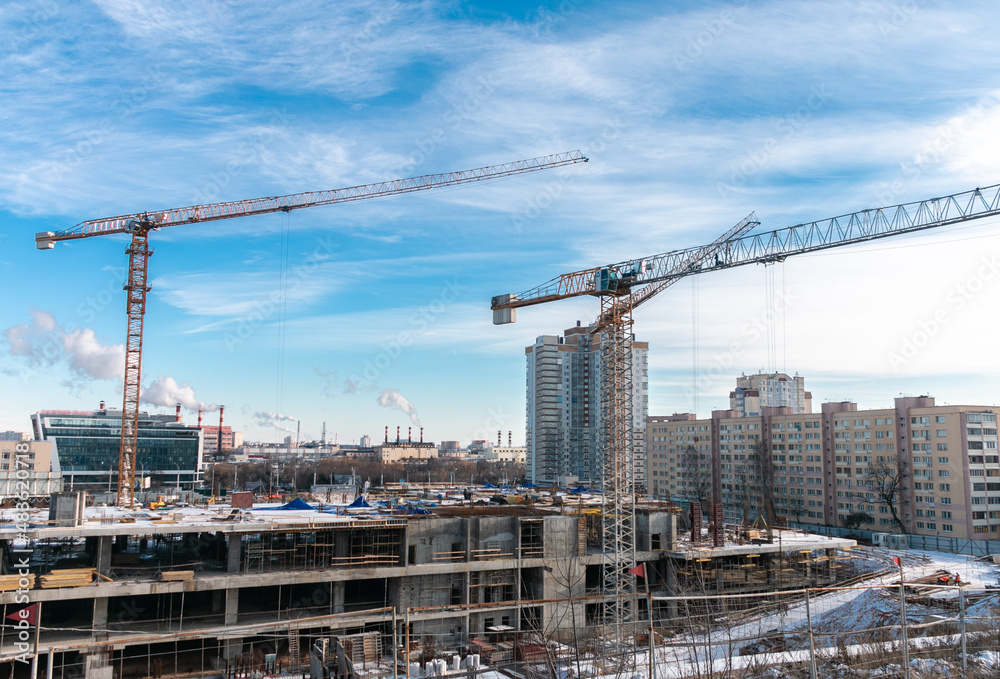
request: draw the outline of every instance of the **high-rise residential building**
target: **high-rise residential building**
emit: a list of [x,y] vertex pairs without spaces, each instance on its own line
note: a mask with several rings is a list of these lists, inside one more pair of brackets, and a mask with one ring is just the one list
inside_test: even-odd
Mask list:
[[[600,335],[591,335],[579,322],[560,336],[550,335],[538,337],[533,345],[526,347],[527,378],[526,389],[526,462],[528,479],[537,484],[556,484],[573,477],[585,484],[599,484],[601,479],[601,462],[599,451],[601,419]],[[633,458],[636,487],[645,488],[645,429],[648,406],[647,343],[632,341],[633,418]]]
[[806,524],[859,527],[864,529],[958,538],[997,539],[1000,535],[1000,456],[996,423],[1000,408],[981,406],[938,406],[930,396],[896,398],[892,408],[859,411],[853,402],[823,403],[820,413],[795,413],[789,408],[766,408],[759,417],[741,417],[737,411],[715,411],[710,419],[697,419],[690,414],[649,417],[647,436],[650,495],[681,501],[723,502],[729,518],[751,521],[758,515]]
[[[102,488],[116,478],[120,455],[121,409],[103,408],[91,411],[47,410],[31,415],[33,433],[36,440],[55,442],[54,453],[64,479],[71,487],[87,484]],[[203,456],[203,432],[196,426],[186,426],[173,415],[151,415],[146,412],[139,412],[135,476],[158,477],[164,482],[188,487],[199,479]]]
[[793,377],[783,373],[759,373],[748,376],[744,374],[737,378],[737,386],[730,394],[730,410],[736,411],[745,417],[760,416],[763,408],[786,407],[791,408],[794,413],[810,413],[812,409],[811,394],[805,390],[803,377],[797,375]]

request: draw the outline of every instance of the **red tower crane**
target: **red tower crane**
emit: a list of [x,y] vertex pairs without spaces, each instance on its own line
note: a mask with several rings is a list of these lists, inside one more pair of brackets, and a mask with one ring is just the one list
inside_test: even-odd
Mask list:
[[128,274],[124,288],[127,293],[127,332],[117,505],[129,508],[133,507],[137,445],[144,313],[149,289],[147,272],[149,256],[153,253],[148,241],[150,232],[170,226],[228,219],[369,199],[495,179],[588,161],[579,151],[575,151],[463,171],[421,176],[346,188],[193,206],[85,221],[63,231],[37,233],[35,239],[37,249],[52,249],[56,242],[113,234],[130,234]]

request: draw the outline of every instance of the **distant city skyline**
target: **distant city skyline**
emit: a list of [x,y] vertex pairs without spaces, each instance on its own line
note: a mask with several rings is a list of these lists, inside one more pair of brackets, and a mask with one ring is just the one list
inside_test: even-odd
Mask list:
[[[568,1],[500,5],[289,2],[283,12],[257,12],[243,3],[100,2],[12,7],[0,19],[8,45],[0,56],[5,82],[0,130],[0,254],[0,430],[28,431],[31,413],[50,408],[94,410],[101,400],[121,408],[126,238],[94,237],[36,251],[34,233],[61,230],[88,219],[195,204],[341,187],[471,168],[580,148],[591,160],[584,165],[476,185],[261,217],[172,227],[155,232],[143,359],[144,408],[166,415],[181,401],[187,423],[226,405],[226,422],[251,440],[278,441],[301,427],[301,438],[355,441],[397,426],[424,426],[428,439],[491,440],[499,429],[525,441],[524,346],[598,314],[597,300],[586,298],[520,310],[516,325],[492,326],[489,305],[492,296],[523,291],[565,272],[710,242],[753,210],[768,230],[865,208],[939,196],[1000,182],[1000,51],[990,21],[992,2],[853,2],[583,3]],[[686,279],[636,312],[634,332],[648,342],[650,414],[723,410],[738,374],[776,371],[806,375],[815,403],[849,400],[872,409],[901,394],[932,394],[938,403],[995,404],[1000,396],[994,341],[1000,297],[1000,232],[995,218],[913,235]]]

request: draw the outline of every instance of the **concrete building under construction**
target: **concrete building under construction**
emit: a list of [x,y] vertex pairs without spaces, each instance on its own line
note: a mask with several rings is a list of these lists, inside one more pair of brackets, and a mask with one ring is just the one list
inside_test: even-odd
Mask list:
[[[173,674],[243,676],[277,660],[286,667],[301,668],[316,641],[335,635],[363,634],[377,641],[383,655],[401,649],[398,660],[428,660],[446,652],[484,652],[483,663],[502,664],[515,649],[497,640],[498,633],[528,631],[571,642],[579,628],[599,629],[602,611],[600,521],[593,508],[560,515],[530,508],[442,507],[438,515],[416,517],[330,514],[316,509],[235,511],[229,507],[187,508],[159,514],[84,507],[71,495],[62,497],[45,522],[42,515],[17,528],[7,516],[0,531],[0,600],[5,618],[36,604],[41,629],[36,641],[20,647],[10,624],[1,643],[0,671],[27,677],[28,667],[16,659],[26,651],[49,677],[137,678]],[[639,511],[636,561],[645,565],[642,589],[650,601],[691,592],[764,590],[833,583],[839,577],[834,551],[854,543],[809,535],[779,543],[709,548],[678,538],[675,512],[652,508]],[[654,623],[663,627],[680,614],[675,600],[654,602]],[[638,596],[637,619],[649,619],[646,596]]]

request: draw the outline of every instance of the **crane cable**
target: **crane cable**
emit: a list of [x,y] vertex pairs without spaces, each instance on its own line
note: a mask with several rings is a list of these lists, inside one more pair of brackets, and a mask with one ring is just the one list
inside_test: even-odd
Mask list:
[[286,327],[286,309],[288,278],[289,238],[289,225],[290,217],[289,213],[283,212],[281,218],[281,231],[279,257],[279,271],[278,284],[279,298],[277,304],[277,329],[278,333],[277,346],[276,404],[274,426],[276,438],[281,429],[278,419],[282,415]]
[[692,317],[692,397],[692,412],[697,414],[698,410],[698,390],[699,388],[697,375],[698,363],[698,350],[699,336],[698,317],[699,295],[698,276],[691,276],[692,286],[692,305],[691,309]]

